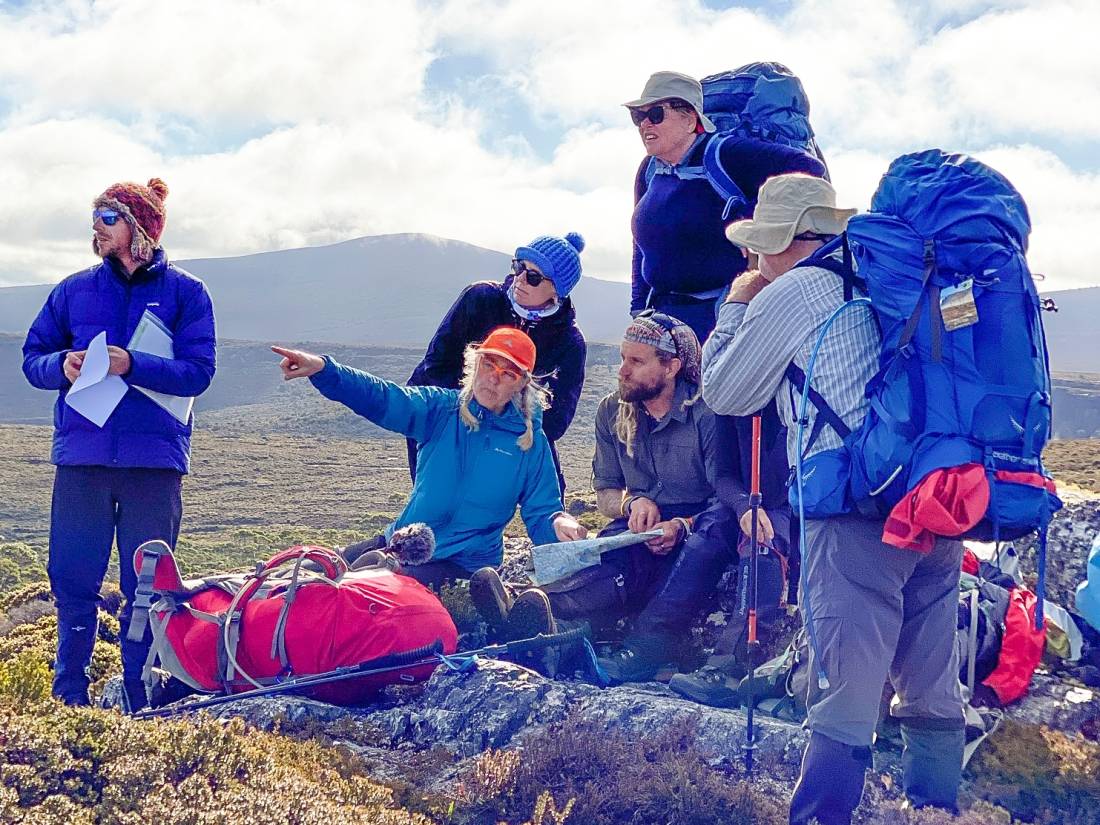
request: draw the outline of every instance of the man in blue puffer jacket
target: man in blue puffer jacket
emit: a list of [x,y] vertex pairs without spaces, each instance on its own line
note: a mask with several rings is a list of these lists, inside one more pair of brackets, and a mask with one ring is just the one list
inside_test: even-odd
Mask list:
[[[89,666],[97,630],[96,603],[117,534],[120,557],[120,585],[127,601],[119,621],[128,628],[136,583],[132,557],[137,546],[148,539],[161,539],[174,546],[182,516],[181,477],[188,471],[192,417],[184,424],[137,388],[191,398],[207,389],[216,369],[215,328],[211,301],[203,282],[169,263],[159,241],[165,222],[166,184],[154,177],[147,185],[115,183],[94,201],[93,249],[103,262],[67,278],[54,288],[30,329],[23,350],[23,371],[32,386],[57,392],[51,462],[57,465],[52,500],[48,572],[58,612],[58,642],[52,693],[68,704],[88,704]],[[105,330],[112,375],[121,376],[130,388],[101,428],[66,404],[66,395],[79,376],[88,344]],[[122,638],[124,687],[131,710],[147,704],[141,675],[150,640],[148,630],[139,643]],[[173,336],[172,359],[126,349],[141,319],[148,312]]]
[[325,397],[339,402],[379,426],[417,441],[416,477],[410,499],[397,519],[386,530],[387,540],[396,529],[422,521],[435,533],[435,549],[430,562],[402,566],[402,572],[436,588],[447,580],[464,579],[483,566],[499,566],[503,559],[503,530],[519,506],[529,535],[536,544],[585,538],[587,531],[562,509],[562,502],[549,445],[541,426],[541,413],[547,402],[546,390],[531,379],[536,361],[536,346],[524,332],[511,327],[498,327],[482,343],[465,347],[465,365],[460,389],[401,386],[318,355],[272,346],[283,359],[280,365],[286,380],[306,376]]

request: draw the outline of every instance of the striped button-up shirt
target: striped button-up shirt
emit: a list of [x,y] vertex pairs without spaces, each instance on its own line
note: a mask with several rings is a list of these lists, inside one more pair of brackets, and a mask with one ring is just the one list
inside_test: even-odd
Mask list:
[[[792,385],[783,373],[791,362],[807,373],[811,353],[828,318],[844,302],[842,278],[821,267],[802,267],[785,274],[766,286],[750,303],[726,302],[721,308],[717,325],[703,349],[703,398],[716,414],[749,415],[776,398],[781,419],[788,428],[787,455],[793,467],[798,455],[798,415],[802,387]],[[844,310],[828,329],[814,365],[812,384],[838,416],[853,430],[861,425],[867,409],[865,387],[876,371],[881,339],[870,307],[863,304]],[[806,456],[840,446],[843,440],[827,424]],[[807,403],[807,421],[803,443],[807,442],[817,413],[812,403]]]

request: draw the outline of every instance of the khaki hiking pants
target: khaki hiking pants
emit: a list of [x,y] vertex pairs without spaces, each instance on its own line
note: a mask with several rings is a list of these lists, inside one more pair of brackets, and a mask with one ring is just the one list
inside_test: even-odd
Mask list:
[[940,538],[928,555],[896,548],[881,542],[883,522],[852,516],[807,520],[807,546],[803,554],[804,580],[803,619],[807,600],[812,606],[818,646],[830,685],[825,691],[818,687],[816,655],[811,651],[807,704],[809,729],[856,748],[872,745],[884,684],[889,678],[900,701],[892,713],[900,719],[957,721],[961,728],[964,714],[955,641],[962,542]]

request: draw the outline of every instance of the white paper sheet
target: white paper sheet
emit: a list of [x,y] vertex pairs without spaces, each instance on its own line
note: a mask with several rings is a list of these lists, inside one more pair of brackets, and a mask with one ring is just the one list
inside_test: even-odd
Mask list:
[[[126,349],[170,359],[174,358],[174,348],[171,334],[154,314],[145,310]],[[184,424],[188,423],[194,401],[193,397],[176,396],[151,390],[140,386],[133,387],[147,396]]]
[[127,391],[128,386],[118,375],[109,375],[110,358],[107,350],[106,333],[105,330],[96,336],[87,348],[79,376],[66,395],[66,403],[73,409],[101,428],[113,412]]

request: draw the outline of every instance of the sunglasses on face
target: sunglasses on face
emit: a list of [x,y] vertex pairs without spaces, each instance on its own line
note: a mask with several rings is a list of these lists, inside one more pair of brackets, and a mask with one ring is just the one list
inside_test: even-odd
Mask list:
[[110,209],[95,209],[93,212],[93,225],[97,220],[101,220],[106,226],[114,226],[122,217],[117,211]]
[[528,268],[524,262],[517,259],[513,259],[512,264],[512,271],[514,275],[524,277],[530,286],[536,287],[548,278],[542,272]]
[[635,126],[640,126],[644,120],[648,119],[652,125],[658,125],[664,121],[666,114],[666,109],[683,109],[684,107],[669,103],[661,103],[655,105],[648,109],[630,109],[631,119]]
[[508,363],[494,360],[486,356],[482,356],[480,360],[480,367],[485,370],[493,373],[498,380],[505,383],[517,383],[523,379],[524,374]]

